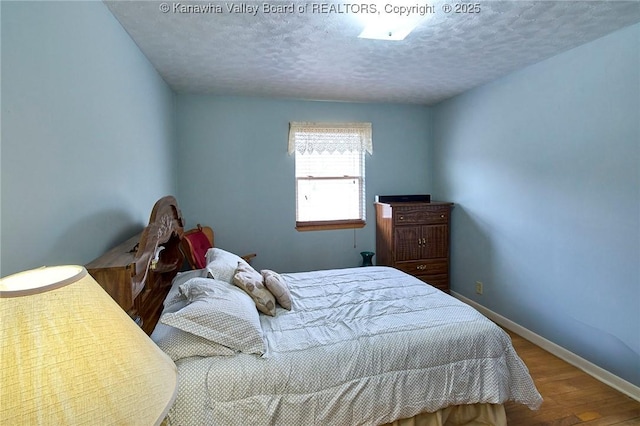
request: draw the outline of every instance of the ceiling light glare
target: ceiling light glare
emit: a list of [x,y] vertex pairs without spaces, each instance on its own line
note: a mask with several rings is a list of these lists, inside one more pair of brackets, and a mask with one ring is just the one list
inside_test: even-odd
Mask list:
[[405,1],[390,1],[386,3],[377,2],[372,13],[367,14],[360,17],[365,26],[363,30],[358,37],[369,39],[399,41],[405,39],[416,27],[421,21],[435,13],[435,6],[423,3],[422,4]]

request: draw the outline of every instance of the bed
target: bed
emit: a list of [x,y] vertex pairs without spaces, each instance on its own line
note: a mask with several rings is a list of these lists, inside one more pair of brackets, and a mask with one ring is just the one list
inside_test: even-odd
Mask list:
[[418,425],[507,424],[503,403],[513,400],[535,410],[543,403],[526,367],[516,353],[507,334],[471,307],[419,280],[394,268],[377,266],[293,273],[280,273],[268,270],[256,271],[240,257],[219,248],[207,252],[207,268],[179,273],[173,280],[160,319],[151,337],[175,361],[179,372],[178,396],[164,423],[168,425]]

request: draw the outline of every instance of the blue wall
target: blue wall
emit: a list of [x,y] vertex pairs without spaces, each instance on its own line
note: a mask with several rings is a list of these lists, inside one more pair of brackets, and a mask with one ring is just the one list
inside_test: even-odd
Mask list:
[[[283,272],[356,266],[361,263],[360,251],[375,251],[375,214],[373,203],[375,194],[406,193],[427,193],[431,190],[430,161],[430,111],[428,107],[392,105],[276,100],[271,99],[178,95],[177,103],[179,200],[189,228],[199,223],[211,225],[217,231],[216,245],[239,254],[254,252],[258,254],[252,264],[257,268],[270,268]],[[287,154],[288,126],[290,121],[369,121],[373,127],[373,155],[366,155],[367,224],[364,229],[303,232],[295,231],[295,204],[294,157]]]
[[2,53],[1,206],[0,274],[4,276],[22,270],[41,266],[67,263],[84,264],[139,231],[147,222],[152,205],[160,196],[175,192],[176,184],[172,92],[102,2],[19,2],[1,1],[1,55]]
[[[640,385],[640,44],[640,25],[635,25],[530,67],[438,105],[434,110],[434,160],[437,194],[456,203],[453,218],[452,288],[460,293],[636,385]],[[477,280],[484,282],[484,295],[475,295],[474,286]]]

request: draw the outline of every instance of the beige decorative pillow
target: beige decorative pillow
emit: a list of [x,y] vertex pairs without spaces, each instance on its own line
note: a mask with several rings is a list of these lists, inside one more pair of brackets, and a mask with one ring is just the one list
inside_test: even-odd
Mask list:
[[237,268],[233,278],[233,284],[244,290],[254,301],[258,310],[270,316],[274,316],[276,311],[275,306],[275,299],[272,293],[263,285],[263,276],[245,262],[238,262]]
[[290,291],[286,282],[282,276],[274,271],[265,269],[260,271],[260,272],[264,279],[264,284],[267,288],[274,296],[276,300],[284,309],[291,310],[292,304]]

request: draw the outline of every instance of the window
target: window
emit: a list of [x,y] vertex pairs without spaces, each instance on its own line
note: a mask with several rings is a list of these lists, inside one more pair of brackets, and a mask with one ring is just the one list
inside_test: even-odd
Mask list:
[[290,126],[289,141],[289,153],[295,155],[296,209],[296,229],[303,231],[325,229],[357,228],[365,226],[365,152],[372,153],[371,123],[299,123],[291,122]]

